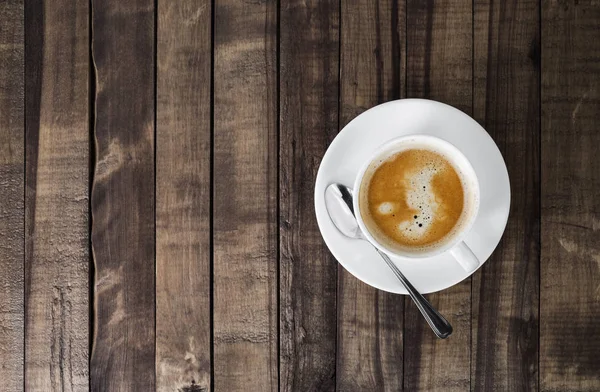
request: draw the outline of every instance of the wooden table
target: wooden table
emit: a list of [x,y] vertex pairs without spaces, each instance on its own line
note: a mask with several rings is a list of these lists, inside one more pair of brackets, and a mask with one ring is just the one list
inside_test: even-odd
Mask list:
[[[308,0],[252,1],[230,0],[1,0],[0,5],[0,391],[377,391],[600,391],[600,3],[596,0],[493,1],[489,0]],[[409,299],[370,288],[340,268],[320,238],[313,209],[313,185],[320,160],[338,130],[358,114],[381,102],[406,97],[426,97],[452,104],[478,120],[496,141],[508,165],[512,190],[511,216],[502,242],[485,267],[464,282],[427,298],[454,324],[455,332],[446,342],[435,338]]]

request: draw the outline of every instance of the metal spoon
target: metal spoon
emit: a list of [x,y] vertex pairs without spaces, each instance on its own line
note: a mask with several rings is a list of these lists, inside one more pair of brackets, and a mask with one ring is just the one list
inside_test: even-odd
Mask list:
[[[353,196],[352,189],[340,184],[330,184],[325,191],[325,199],[328,213],[334,224],[341,233],[349,238],[367,240],[357,223],[353,207]],[[450,324],[414,287],[385,253],[376,248],[376,250],[406,289],[414,302],[433,331],[439,338],[444,339],[451,335],[453,330]]]

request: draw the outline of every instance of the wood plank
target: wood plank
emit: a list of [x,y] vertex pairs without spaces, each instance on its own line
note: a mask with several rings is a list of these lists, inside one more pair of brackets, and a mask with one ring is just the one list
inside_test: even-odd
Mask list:
[[9,391],[17,391],[23,387],[24,364],[24,278],[23,273],[24,251],[24,185],[25,181],[24,166],[24,23],[24,2],[20,0],[11,0],[0,3],[0,201],[0,287],[0,357],[2,361],[0,371],[1,389]]
[[[337,362],[337,390],[342,391],[402,391],[403,331],[404,297],[377,290],[359,281],[339,266],[338,283],[338,339]],[[363,0],[356,2],[342,2],[341,17],[341,67],[340,128],[359,114],[376,104],[403,97],[405,88],[405,13],[404,2],[393,0],[382,0],[376,1]]]
[[277,109],[278,105],[277,82],[277,5],[276,1],[256,2],[240,2],[236,0],[218,0],[215,4],[214,113],[213,230],[214,252],[213,268],[214,366],[214,391],[235,391],[239,390],[276,391],[278,387],[278,292],[278,246]]
[[63,0],[56,2],[35,0],[26,2],[26,173],[25,318],[25,389],[32,391],[88,391],[89,321],[89,162],[90,158],[89,119],[89,3],[81,1],[76,3]]
[[537,0],[514,2],[495,2],[487,0],[476,0],[474,6],[474,116],[496,141],[505,159],[511,179],[511,215],[501,243],[479,273],[473,275],[472,320],[472,390],[532,391],[538,389],[538,352],[540,188],[540,124],[539,120],[540,106],[539,90],[540,60],[539,4]]
[[306,1],[289,0],[281,2],[280,105],[280,221],[282,225],[280,229],[280,385],[282,391],[335,391],[336,311],[336,286],[337,262],[330,254],[321,237],[314,212],[313,188],[320,160],[337,131],[338,123],[339,41],[339,1]]
[[540,390],[545,391],[600,391],[600,325],[597,320],[600,313],[600,197],[600,157],[598,153],[600,138],[598,131],[600,96],[600,43],[597,32],[600,18],[600,5],[599,1],[582,0],[573,2],[546,1],[542,3],[542,143],[541,147],[542,193],[540,348]]
[[[447,103],[469,114],[472,110],[472,2],[468,0],[453,1],[447,0],[435,1],[431,0],[425,1],[409,0],[407,6],[407,59],[408,65],[407,96],[433,99]],[[451,288],[426,297],[453,324],[454,334],[445,341],[436,338],[410,299],[406,297],[405,322],[405,337],[404,388],[408,391],[419,390],[468,391],[470,384],[471,297],[471,279],[466,280]]]
[[210,185],[211,133],[211,2],[207,0],[199,2],[190,0],[175,2],[160,0],[158,4],[157,68],[156,227],[156,372],[158,391],[199,390],[210,391],[211,357],[210,263],[211,259]]
[[377,290],[358,280],[340,267],[338,279],[338,342],[337,365],[337,390],[342,391],[403,391],[403,318],[404,304],[402,296]]
[[92,1],[92,53],[96,74],[94,134],[95,138],[96,154],[91,204],[93,221],[92,226],[92,247],[95,265],[94,298],[94,337],[90,366],[91,390],[96,391],[150,391],[155,389],[155,263],[154,92],[154,43],[155,25],[154,2],[149,0],[121,1]]

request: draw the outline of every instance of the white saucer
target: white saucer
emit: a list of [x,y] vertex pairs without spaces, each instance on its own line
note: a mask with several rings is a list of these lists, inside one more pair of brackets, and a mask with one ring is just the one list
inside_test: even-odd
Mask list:
[[[351,187],[360,168],[378,147],[392,139],[411,134],[428,134],[445,140],[456,146],[470,161],[478,177],[481,195],[479,213],[472,229],[466,236],[465,241],[481,261],[481,266],[490,256],[498,244],[506,226],[510,207],[510,184],[506,166],[498,148],[487,132],[473,119],[457,109],[439,102],[420,99],[405,99],[385,103],[370,109],[354,119],[339,133],[326,152],[319,168],[315,188],[315,207],[318,225],[322,235],[329,249],[343,267],[360,280],[376,288],[395,293],[408,294],[371,245],[365,241],[349,239],[341,234],[330,219],[326,210],[324,196],[326,187],[332,183],[339,183]],[[445,289],[458,283],[470,275],[447,253],[433,257],[415,260],[393,257],[394,262],[420,292],[429,293]]]

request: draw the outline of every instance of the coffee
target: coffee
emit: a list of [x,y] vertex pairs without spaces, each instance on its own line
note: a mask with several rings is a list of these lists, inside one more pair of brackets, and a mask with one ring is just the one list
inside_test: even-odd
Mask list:
[[371,162],[362,179],[359,200],[361,214],[364,222],[371,234],[383,245],[395,250],[412,252],[427,251],[447,243],[454,238],[468,218],[473,200],[467,181],[459,169],[441,152],[424,145],[419,145],[406,148],[378,158]]

